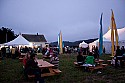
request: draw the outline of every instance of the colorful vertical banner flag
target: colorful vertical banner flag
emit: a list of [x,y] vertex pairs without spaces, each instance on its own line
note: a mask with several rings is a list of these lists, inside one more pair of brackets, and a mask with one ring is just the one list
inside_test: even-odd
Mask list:
[[62,39],[62,35],[61,30],[58,36],[58,45],[60,54],[64,53],[63,52],[63,44]]
[[103,51],[103,37],[102,24],[102,17],[103,13],[101,14],[100,23],[100,30],[99,43],[99,55],[102,55]]
[[[114,56],[114,50],[115,52],[114,46],[115,48],[114,41],[114,36],[116,40],[116,46],[118,46],[118,34],[115,21],[113,10],[110,11],[112,11],[111,22],[111,36],[112,48],[112,56]],[[114,34],[114,30],[115,32],[115,37]]]
[[116,46],[118,46],[118,34],[115,21],[114,16],[113,9],[112,11],[112,20],[111,18],[112,22],[112,26],[115,31],[115,36],[116,42]]

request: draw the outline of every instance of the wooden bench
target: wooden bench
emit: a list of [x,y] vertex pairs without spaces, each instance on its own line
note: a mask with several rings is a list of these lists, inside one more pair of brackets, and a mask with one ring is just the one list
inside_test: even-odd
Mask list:
[[107,65],[108,67],[108,64],[101,64],[101,65],[93,67],[94,66],[88,68],[90,69],[88,70],[92,71],[100,69],[104,69]]
[[[41,77],[52,76],[57,74],[54,73],[44,73],[46,74],[41,74]],[[35,75],[28,75],[28,78],[31,79],[35,77]]]
[[23,60],[24,59],[20,57],[19,59],[22,63]]
[[74,62],[75,67],[82,67],[76,62]]
[[76,62],[73,63],[76,65],[78,65],[78,63]]
[[103,64],[102,65],[104,68],[109,65],[107,64]]
[[[61,74],[59,73],[63,72],[58,69],[53,69],[54,73],[47,73],[41,74],[41,77],[51,76]],[[36,76],[34,75],[28,75],[28,78],[34,78]]]
[[56,75],[58,75],[63,71],[61,71],[58,69],[52,69],[53,73],[44,73],[40,75],[43,77]]
[[93,70],[103,69],[105,67],[101,66],[99,66],[93,67],[95,66],[91,66],[89,67],[88,67],[91,72],[95,71]]
[[60,72],[63,72],[58,69],[53,69],[53,71],[57,74],[62,73]]
[[107,60],[108,64],[111,65],[111,61],[113,60]]
[[28,75],[28,78],[34,78],[36,76],[34,75]]

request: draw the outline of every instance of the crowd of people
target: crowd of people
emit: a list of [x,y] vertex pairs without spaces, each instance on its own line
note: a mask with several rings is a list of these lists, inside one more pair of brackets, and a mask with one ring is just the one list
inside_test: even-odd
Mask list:
[[13,48],[7,47],[2,47],[0,51],[0,57],[2,57],[2,59],[6,58],[10,58],[14,59],[19,56],[20,56],[20,52],[18,48],[16,47],[11,47]]
[[[94,62],[95,60],[99,60],[99,51],[97,46],[95,47],[96,46],[92,46],[92,52],[90,52],[89,51],[88,56],[83,56],[83,55],[82,51],[79,51],[77,56],[77,60],[78,64],[96,64]],[[123,67],[124,67],[125,57],[125,49],[123,45],[120,49],[120,45],[119,47],[118,45],[114,51],[114,57],[112,59],[111,64],[113,64],[117,69],[118,66]]]
[[[44,83],[44,79],[41,76],[42,71],[41,70],[38,65],[38,63],[36,59],[37,59],[36,57],[36,53],[40,51],[41,52],[43,56],[45,56],[49,57],[50,60],[49,60],[52,65],[53,63],[54,67],[52,68],[57,69],[59,68],[59,56],[58,58],[59,53],[59,49],[57,48],[47,47],[47,46],[43,48],[40,49],[40,50],[28,47],[24,46],[26,47],[19,47],[21,48],[16,47],[12,47],[11,49],[8,47],[2,47],[1,50],[1,56],[3,60],[6,56],[6,58],[10,58],[15,59],[16,57],[20,57],[21,52],[22,53],[26,53],[26,56],[23,57],[24,73],[25,77],[28,78],[28,75],[33,74],[35,75],[35,80],[40,82],[43,83]],[[90,53],[89,48],[74,48],[74,49],[73,53],[74,52],[78,53],[77,58],[78,65],[79,64],[90,64],[95,65],[95,62],[94,61],[99,59],[99,54],[98,47],[96,46],[92,46],[92,50]],[[120,49],[120,46],[117,46],[114,54],[115,54],[113,59],[114,59],[115,62],[114,63],[115,67],[119,66],[118,65],[119,60],[120,62],[121,67],[123,67],[123,58],[122,58],[118,56],[123,56],[125,57],[125,49],[123,45]],[[70,53],[72,52],[70,47],[66,47],[62,50],[66,50],[62,52],[66,53]],[[83,55],[87,55],[88,56],[83,56]],[[125,58],[124,59],[125,62]]]

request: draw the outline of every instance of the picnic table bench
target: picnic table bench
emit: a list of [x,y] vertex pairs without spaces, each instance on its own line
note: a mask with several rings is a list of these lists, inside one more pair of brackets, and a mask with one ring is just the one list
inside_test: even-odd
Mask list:
[[[52,68],[54,65],[46,61],[41,60],[43,59],[39,59],[37,60],[39,68],[41,68],[41,71],[45,69],[48,69],[49,71],[50,72],[45,72],[44,74],[44,71],[41,75],[41,77],[51,76],[55,75],[59,75],[62,71],[61,71],[58,69],[54,69]],[[28,75],[29,78],[34,78],[36,76],[34,75]]]
[[77,63],[79,62],[74,62],[75,67],[79,67],[81,66]]
[[111,65],[111,61],[113,60],[107,60],[108,64]]
[[19,57],[19,61],[22,62],[23,62],[23,58],[21,57]]
[[[53,73],[47,73],[41,74],[41,77],[50,76],[57,75],[61,73],[61,72],[63,72],[58,69],[52,69],[53,71]],[[34,75],[28,75],[29,78],[34,78],[36,76]]]

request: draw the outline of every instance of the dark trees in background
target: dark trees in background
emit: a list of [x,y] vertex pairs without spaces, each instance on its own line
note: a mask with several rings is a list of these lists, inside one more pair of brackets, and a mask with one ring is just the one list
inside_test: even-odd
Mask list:
[[14,31],[12,31],[12,29],[7,28],[3,27],[1,28],[0,29],[0,44],[8,42],[14,39],[15,39],[16,35],[15,37]]

